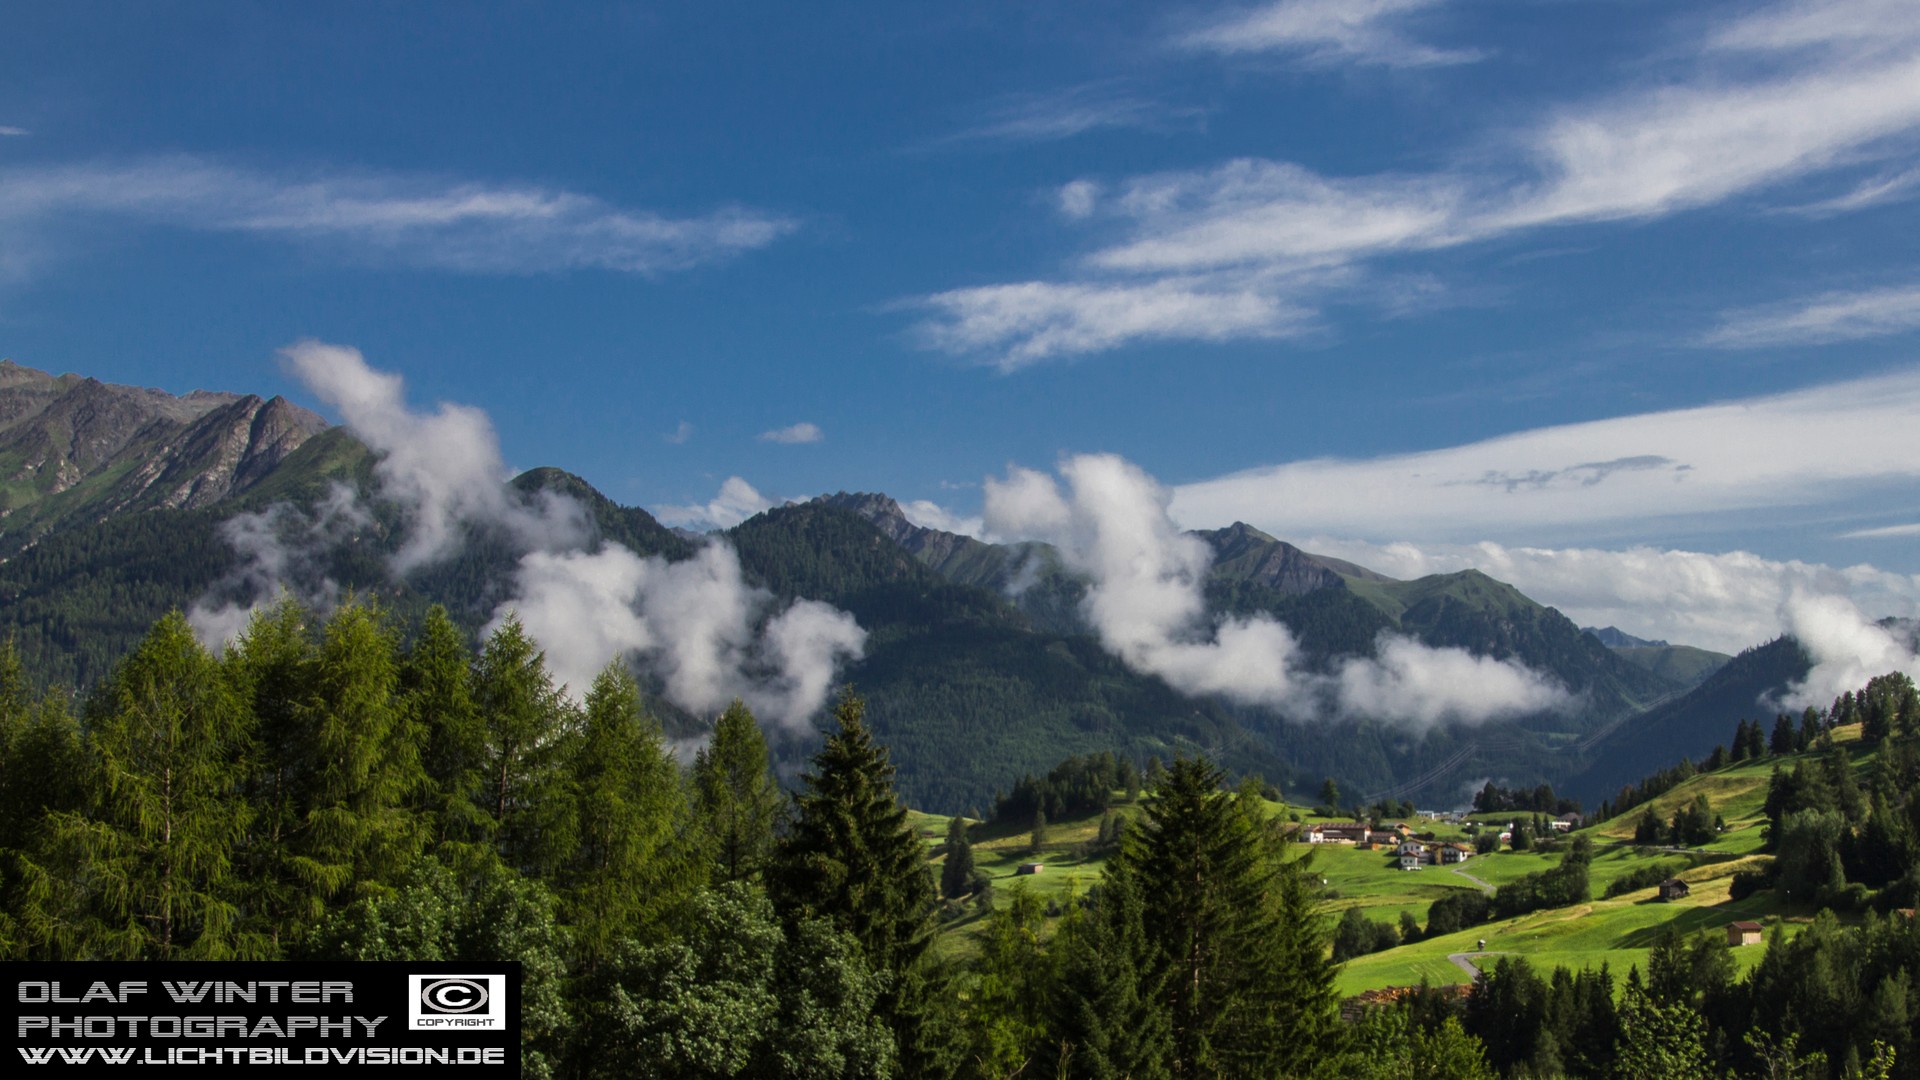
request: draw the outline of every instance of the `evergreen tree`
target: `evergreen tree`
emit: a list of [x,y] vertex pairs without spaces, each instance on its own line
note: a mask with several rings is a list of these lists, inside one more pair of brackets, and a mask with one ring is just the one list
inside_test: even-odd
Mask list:
[[1332,777],[1328,777],[1323,780],[1319,793],[1320,805],[1326,808],[1331,812],[1336,811],[1339,805],[1341,793],[1339,786]]
[[421,791],[418,804],[428,818],[432,843],[452,853],[459,851],[475,852],[490,843],[497,824],[489,810],[485,794],[488,782],[488,733],[472,697],[471,659],[462,634],[442,606],[436,604],[427,612],[417,636],[400,669],[401,703],[410,724],[423,731],[422,766],[430,783]]
[[892,764],[865,726],[863,701],[847,687],[834,706],[835,727],[802,780],[789,833],[778,843],[768,874],[768,891],[787,920],[824,919],[854,938],[871,968],[893,981],[879,1008],[896,1038],[906,1073],[931,1073],[926,1016],[927,990],[918,968],[931,940],[935,891],[923,848],[892,788]]
[[1145,906],[1135,874],[1123,855],[1111,859],[1087,910],[1070,919],[1055,942],[1062,956],[1059,990],[1054,1000],[1049,1042],[1059,1051],[1058,1074],[1077,1080],[1162,1080],[1170,1075],[1172,1021],[1164,979],[1168,970],[1144,926]]
[[10,638],[0,644],[0,959],[32,959],[25,933],[15,917],[31,903],[23,886],[49,814],[69,813],[80,808],[86,799],[86,759],[80,731],[61,695],[50,691],[37,702],[31,700],[24,672]]
[[1797,747],[1796,737],[1792,718],[1785,713],[1779,713],[1776,718],[1771,737],[1768,744],[1768,750],[1775,757],[1794,753]]
[[946,852],[940,879],[942,895],[955,899],[964,895],[971,889],[975,865],[967,835],[967,827],[964,818],[956,816],[950,820],[945,846]]
[[84,897],[64,889],[29,916],[41,937],[61,939],[65,956],[128,959],[227,959],[263,957],[269,943],[242,931],[231,855],[248,826],[251,812],[240,793],[241,756],[251,719],[222,677],[217,661],[196,641],[184,617],[176,610],[161,619],[88,704],[89,785],[96,801],[85,810],[56,814],[50,824],[56,862],[50,872],[70,883],[85,883]]
[[241,705],[253,717],[252,736],[245,757],[243,791],[251,809],[250,827],[233,856],[250,922],[276,941],[289,932],[296,936],[318,914],[313,891],[296,868],[295,838],[303,828],[321,764],[313,758],[314,674],[311,613],[288,594],[274,604],[254,612],[245,629],[227,648],[221,666]]
[[755,880],[762,874],[773,849],[776,828],[784,799],[770,768],[768,748],[755,718],[738,698],[718,718],[710,743],[698,752],[692,773],[697,819],[713,862],[713,877],[716,882]]
[[1048,841],[1049,830],[1047,818],[1043,810],[1036,810],[1033,818],[1029,840],[1029,850],[1037,855],[1041,849]]
[[401,877],[425,845],[426,836],[409,806],[427,780],[420,764],[422,734],[397,706],[397,644],[378,610],[349,599],[328,621],[312,667],[310,715],[299,728],[312,742],[304,755],[315,766],[300,827],[296,831],[294,868],[318,904],[339,897],[383,892]]
[[1282,837],[1258,816],[1257,801],[1220,791],[1221,772],[1204,761],[1180,759],[1171,766],[1148,808],[1148,825],[1140,831],[1136,859],[1145,905],[1143,922],[1163,958],[1167,1002],[1172,1024],[1172,1071],[1177,1075],[1266,1076],[1304,1070],[1329,1026],[1333,1002],[1332,975],[1300,862],[1284,858]]
[[573,764],[574,827],[579,842],[566,861],[559,881],[563,917],[572,930],[580,966],[590,973],[627,938],[648,939],[669,912],[686,900],[701,883],[702,862],[690,857],[681,830],[684,801],[678,769],[665,747],[659,723],[641,713],[637,683],[617,659],[597,676],[585,702],[583,730]]
[[546,670],[544,659],[515,616],[509,615],[489,638],[474,674],[472,698],[485,732],[485,808],[493,818],[499,854],[509,866],[523,873],[546,874],[570,851],[573,838],[565,820],[573,804],[565,790],[565,766],[571,756],[571,710]]

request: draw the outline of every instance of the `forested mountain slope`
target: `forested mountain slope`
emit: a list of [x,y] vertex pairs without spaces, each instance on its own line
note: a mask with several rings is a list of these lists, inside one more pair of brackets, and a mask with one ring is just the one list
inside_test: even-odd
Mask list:
[[[914,525],[888,496],[845,493],[765,512],[725,533],[750,582],[786,599],[815,599],[851,613],[867,633],[865,655],[842,672],[867,695],[875,728],[893,745],[903,791],[920,805],[957,811],[990,802],[994,791],[1069,754],[1111,750],[1141,761],[1203,751],[1236,772],[1255,772],[1295,790],[1331,775],[1356,794],[1387,791],[1447,805],[1469,779],[1563,783],[1586,763],[1576,744],[1685,688],[1683,683],[1625,659],[1551,609],[1474,570],[1399,582],[1350,563],[1315,555],[1242,524],[1198,534],[1216,557],[1204,592],[1212,618],[1273,616],[1294,631],[1309,669],[1332,672],[1345,658],[1371,655],[1384,634],[1511,661],[1548,674],[1569,690],[1576,707],[1470,728],[1314,718],[1185,695],[1121,662],[1098,641],[1081,608],[1089,586],[1043,543],[997,544]],[[356,493],[357,515],[295,562],[318,594],[374,596],[404,628],[438,602],[472,635],[512,596],[522,545],[497,526],[468,524],[447,556],[396,579],[390,566],[408,531],[402,508],[378,498],[374,455],[351,436],[284,402],[210,393],[180,397],[0,366],[0,450],[42,463],[7,491],[13,513],[0,519],[0,547],[18,552],[0,565],[0,633],[11,633],[36,680],[88,687],[167,609],[256,600],[229,523],[242,514],[255,535],[292,540],[341,483]],[[518,476],[507,499],[519,506],[562,495],[583,511],[587,551],[607,542],[674,562],[691,556],[703,541],[665,528],[643,509],[618,506],[575,475],[545,467]],[[650,702],[676,733],[693,733],[700,721],[670,707],[645,679]]]

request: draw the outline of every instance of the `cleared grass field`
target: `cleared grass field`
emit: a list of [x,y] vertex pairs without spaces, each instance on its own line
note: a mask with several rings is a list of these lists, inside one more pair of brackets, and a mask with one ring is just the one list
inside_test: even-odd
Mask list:
[[[1728,828],[1712,842],[1689,852],[1630,843],[1642,807],[1581,832],[1595,843],[1589,888],[1597,899],[1619,878],[1646,868],[1690,883],[1691,896],[1672,903],[1659,902],[1654,888],[1502,921],[1353,960],[1342,968],[1336,983],[1343,996],[1390,985],[1465,983],[1472,975],[1447,959],[1450,953],[1473,953],[1484,938],[1488,954],[1523,955],[1544,975],[1558,965],[1576,969],[1606,965],[1622,980],[1630,966],[1645,969],[1649,950],[1668,926],[1683,933],[1722,932],[1729,922],[1750,919],[1772,926],[1783,921],[1770,891],[1733,903],[1727,893],[1734,872],[1763,865],[1763,808],[1773,761],[1763,760],[1696,777],[1649,803],[1664,821],[1704,791]],[[1401,870],[1393,851],[1336,844],[1292,846],[1327,891],[1322,910],[1329,921],[1351,907],[1380,922],[1397,923],[1404,911],[1424,925],[1433,901],[1458,890],[1504,885],[1560,864],[1569,845],[1561,838],[1552,849],[1477,855],[1458,867],[1427,866],[1417,871]],[[1044,844],[1034,850],[1028,828],[972,824],[974,864],[993,881],[993,908],[1005,908],[1020,889],[1062,908],[1099,882],[1107,854],[1095,849],[1099,814],[1052,823]],[[950,957],[975,952],[986,913],[971,905],[943,925],[937,950]],[[949,818],[914,812],[910,819],[933,853],[941,852]],[[1270,802],[1271,815],[1310,822],[1326,820],[1297,807]],[[1758,963],[1765,949],[1750,946],[1733,952],[1742,970]],[[1440,840],[1463,838],[1460,828],[1415,821],[1415,829],[1443,831]],[[1144,813],[1140,805],[1122,804],[1114,811],[1130,821]],[[1857,727],[1836,732],[1842,746],[1857,741]],[[1027,861],[1043,864],[1041,873],[1021,875],[1016,869]],[[1868,766],[1871,755],[1855,756],[1855,770]]]
[[[1417,984],[1423,977],[1436,985],[1471,981],[1468,973],[1447,959],[1449,954],[1475,952],[1483,939],[1487,953],[1523,955],[1544,975],[1559,965],[1575,970],[1606,964],[1621,979],[1632,965],[1645,969],[1650,948],[1669,925],[1683,933],[1720,930],[1737,920],[1779,921],[1770,893],[1733,903],[1726,892],[1732,873],[1748,864],[1745,860],[1692,868],[1677,875],[1693,887],[1689,898],[1671,903],[1660,902],[1652,888],[1607,901],[1599,901],[1517,917],[1408,946],[1402,946],[1348,962],[1336,980],[1340,994],[1349,995],[1384,986]],[[1734,951],[1742,969],[1757,964],[1764,950],[1754,946]]]

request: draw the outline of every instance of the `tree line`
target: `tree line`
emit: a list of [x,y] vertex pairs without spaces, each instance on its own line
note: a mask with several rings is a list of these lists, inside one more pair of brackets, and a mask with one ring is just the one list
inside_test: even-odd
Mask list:
[[540,652],[517,622],[508,618],[473,652],[444,610],[431,610],[408,640],[375,605],[351,599],[323,620],[289,600],[263,611],[219,657],[202,647],[179,612],[163,617],[75,710],[60,694],[35,696],[13,651],[0,648],[0,950],[17,959],[316,959],[517,960],[523,964],[523,1072],[532,1077],[989,1077],[1029,1068],[1072,1077],[1304,1075],[1339,1039],[1326,939],[1305,869],[1255,798],[1228,791],[1211,763],[1178,760],[1161,773],[1138,829],[1127,830],[1099,883],[1045,933],[1030,897],[994,912],[983,957],[959,964],[932,954],[939,902],[928,849],[893,790],[892,768],[851,689],[839,696],[808,771],[783,792],[754,717],[736,702],[688,765],[678,761],[625,668],[610,664],[577,702],[553,682]]

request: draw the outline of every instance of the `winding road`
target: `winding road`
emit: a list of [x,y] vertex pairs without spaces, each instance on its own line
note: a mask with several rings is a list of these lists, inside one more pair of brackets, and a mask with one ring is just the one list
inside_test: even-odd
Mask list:
[[1486,894],[1491,895],[1496,892],[1496,887],[1476,877],[1457,867],[1451,867],[1451,872],[1467,880],[1482,889]]

